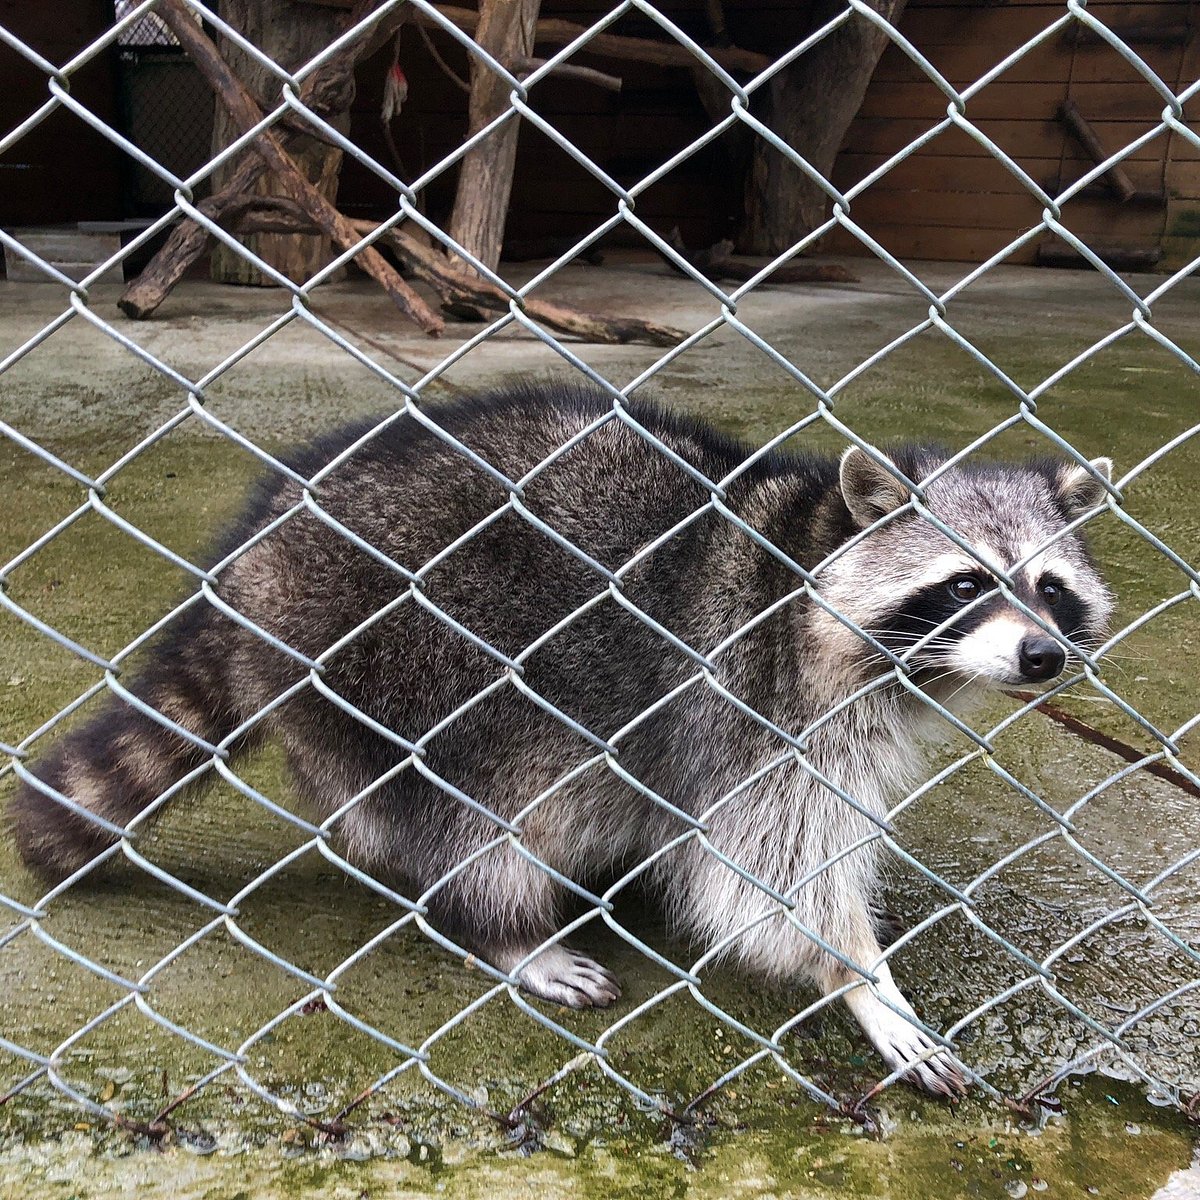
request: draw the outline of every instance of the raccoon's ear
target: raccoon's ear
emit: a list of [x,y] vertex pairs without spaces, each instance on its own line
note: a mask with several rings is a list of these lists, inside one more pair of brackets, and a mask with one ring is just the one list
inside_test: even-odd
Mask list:
[[1056,480],[1056,491],[1070,519],[1074,518],[1100,504],[1107,494],[1102,482],[1111,482],[1113,461],[1106,456],[1091,461],[1088,467],[1078,464],[1063,464],[1059,469]]
[[908,488],[891,474],[870,455],[856,445],[851,445],[843,455],[840,464],[840,488],[848,510],[860,529],[865,528],[907,502],[911,496]]

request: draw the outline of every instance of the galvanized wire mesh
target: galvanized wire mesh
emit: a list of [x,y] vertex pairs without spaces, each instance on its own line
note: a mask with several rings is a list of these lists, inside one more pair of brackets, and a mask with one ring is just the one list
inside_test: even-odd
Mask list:
[[[1,153],[61,109],[86,122],[173,190],[172,211],[77,283],[0,229],[0,242],[63,289],[63,311],[0,361],[0,378],[71,321],[91,326],[178,389],[179,408],[97,475],[83,470],[4,421],[0,433],[77,487],[75,508],[0,568],[1,585],[83,518],[96,515],[191,577],[193,589],[177,607],[110,657],[70,637],[0,590],[5,613],[103,672],[101,679],[10,747],[1,775],[22,779],[75,812],[79,805],[42,784],[27,766],[85,703],[108,691],[194,743],[195,736],[133,695],[122,682],[123,665],[175,617],[194,605],[210,604],[250,627],[214,590],[224,570],[250,543],[206,570],[121,516],[105,498],[116,475],[187,423],[198,422],[301,486],[302,498],[275,526],[302,512],[318,517],[397,574],[399,604],[421,605],[495,660],[494,688],[515,688],[592,745],[595,754],[581,769],[608,769],[639,788],[620,761],[622,730],[606,737],[585,728],[535,694],[523,680],[523,663],[538,643],[510,657],[437,609],[422,591],[425,576],[481,527],[412,569],[401,568],[322,509],[319,484],[347,456],[402,416],[417,423],[496,480],[508,496],[487,524],[505,514],[524,520],[596,572],[596,597],[613,601],[691,660],[695,672],[682,687],[710,688],[778,738],[780,760],[802,764],[810,730],[786,730],[743,705],[719,680],[719,658],[755,621],[720,646],[687,646],[625,596],[623,578],[666,539],[658,539],[617,570],[606,569],[544,522],[523,503],[523,489],[573,444],[608,422],[620,422],[695,480],[710,498],[679,527],[715,514],[781,560],[795,573],[794,596],[824,606],[819,573],[792,562],[725,502],[729,486],[767,452],[818,425],[878,456],[841,410],[838,398],[863,374],[927,331],[938,331],[1011,395],[1011,412],[951,458],[945,471],[1016,427],[1079,464],[1088,460],[1038,413],[1044,393],[1127,334],[1150,339],[1188,371],[1200,374],[1200,362],[1155,325],[1155,306],[1200,265],[1199,259],[1140,294],[1063,222],[1062,206],[1138,147],[1169,131],[1200,150],[1200,137],[1183,114],[1200,81],[1177,94],[1080,2],[1069,0],[1040,32],[965,89],[952,86],[919,50],[861,0],[853,0],[759,76],[743,84],[650,2],[625,0],[531,74],[517,78],[423,0],[406,0],[511,88],[510,109],[419,178],[405,182],[329,125],[301,101],[301,85],[339,49],[338,42],[293,72],[271,62],[208,8],[189,0],[189,8],[273,72],[279,87],[260,130],[287,119],[309,123],[395,190],[396,211],[367,241],[408,220],[505,291],[510,308],[415,380],[402,379],[313,309],[312,293],[354,255],[345,251],[305,285],[292,283],[204,214],[193,199],[218,166],[243,153],[251,135],[240,138],[193,175],[180,179],[73,98],[71,77],[147,18],[154,3],[127,8],[107,33],[65,64],[54,64],[1,28],[0,39],[45,75],[48,97],[0,142]],[[121,840],[84,869],[31,904],[0,893],[7,920],[0,947],[29,938],[117,988],[120,996],[56,1045],[34,1045],[0,1035],[0,1051],[24,1067],[9,1094],[47,1082],[84,1109],[107,1120],[113,1110],[71,1070],[72,1054],[96,1029],[131,1012],[202,1054],[210,1066],[187,1090],[188,1098],[232,1076],[268,1105],[298,1115],[297,1103],[255,1069],[255,1054],[288,1021],[316,1004],[387,1052],[393,1065],[362,1085],[370,1093],[411,1072],[468,1106],[482,1107],[480,1096],[438,1073],[438,1047],[485,1005],[502,1002],[562,1038],[563,1067],[547,1087],[588,1062],[647,1107],[665,1107],[663,1099],[614,1063],[609,1044],[656,1007],[681,993],[750,1046],[705,1092],[772,1065],[803,1092],[835,1107],[843,1101],[795,1065],[787,1037],[830,1003],[829,996],[808,1005],[774,1028],[761,1029],[714,999],[702,973],[713,952],[691,959],[654,948],[614,916],[614,901],[650,864],[641,862],[597,895],[526,853],[519,828],[464,794],[453,794],[495,821],[494,846],[512,846],[583,900],[583,909],[554,940],[595,922],[640,953],[669,980],[636,1006],[616,1009],[600,1035],[585,1038],[517,987],[515,977],[473,961],[487,982],[482,992],[417,1044],[405,1043],[340,1001],[339,982],[386,940],[413,928],[455,957],[469,954],[427,922],[426,896],[404,897],[342,856],[331,836],[338,817],[316,824],[255,789],[225,763],[238,732],[217,745],[199,743],[206,760],[125,829],[88,816]],[[1138,1035],[1164,1013],[1194,1012],[1200,953],[1156,906],[1156,892],[1200,857],[1199,845],[1142,881],[1125,877],[1077,834],[1075,814],[1136,771],[1164,763],[1196,788],[1200,781],[1181,756],[1180,744],[1200,715],[1163,730],[1127,701],[1102,674],[1101,658],[1158,615],[1200,599],[1200,573],[1122,505],[1125,490],[1200,429],[1195,424],[1104,486],[1106,502],[1074,523],[1076,527],[1105,511],[1183,573],[1179,592],[1125,625],[1048,694],[1083,685],[1133,721],[1151,748],[1060,811],[993,757],[994,740],[1041,703],[1031,700],[990,729],[976,730],[922,694],[910,680],[907,659],[875,644],[894,664],[894,672],[851,698],[893,681],[922,696],[971,746],[894,807],[872,835],[927,880],[936,905],[885,954],[885,962],[938,923],[958,916],[1011,963],[1012,985],[927,1033],[957,1054],[976,1088],[999,1099],[1001,1092],[974,1064],[959,1035],[987,1014],[1030,990],[1049,1000],[1087,1031],[1066,1056],[1048,1055],[1044,1073],[1053,1079],[1107,1057],[1181,1107],[1192,1085],[1185,1071],[1172,1078],[1142,1053]],[[688,51],[729,92],[728,116],[633,186],[622,186],[555,129],[530,101],[530,90],[621,16],[635,11]],[[750,110],[753,97],[779,71],[853,19],[878,24],[946,97],[946,117],[845,192],[821,177]],[[972,100],[1032,49],[1074,25],[1085,26],[1124,58],[1162,102],[1160,121],[1057,195],[1051,195],[972,121]],[[612,215],[520,287],[489,269],[420,212],[419,193],[495,129],[519,118],[538,129],[611,192]],[[723,289],[697,270],[637,214],[637,198],[688,156],[740,123],[817,181],[832,203],[827,220],[737,288]],[[189,216],[287,292],[291,306],[196,379],[181,374],[93,301],[92,284],[181,216]],[[951,127],[971,137],[1043,205],[1043,220],[939,293],[855,221],[854,200],[924,144]],[[633,379],[614,383],[525,312],[525,300],[597,239],[618,228],[635,231],[710,296],[716,314]],[[356,444],[307,479],[207,408],[207,393],[238,363],[293,322],[322,336],[394,391],[395,411]],[[821,386],[739,315],[739,305],[779,266],[840,226],[927,303],[927,314],[830,386]],[[441,428],[422,399],[455,363],[518,326],[611,397],[612,411],[521,479],[510,479]],[[717,330],[732,331],[778,366],[810,399],[810,409],[723,479],[707,479],[640,424],[625,402],[659,372]],[[1021,386],[955,326],[954,302],[970,286],[1048,230],[1069,243],[1128,305],[1129,317],[1029,389]],[[301,841],[224,901],[184,882],[139,852],[138,831],[187,784],[214,775],[295,828]],[[240,920],[240,906],[301,857],[314,852],[393,906],[386,926],[325,975],[316,975],[253,936]],[[132,976],[105,966],[103,928],[90,948],[67,945],[46,928],[59,900],[116,855],[193,902],[207,915],[193,933]],[[1048,817],[1048,828],[965,883],[956,884],[897,841],[891,820],[967,768],[981,768]],[[988,880],[1050,839],[1057,839],[1123,894],[1123,902],[1037,959],[985,921],[973,899]],[[222,1044],[177,1023],[156,1007],[156,978],[200,943],[220,931],[294,981],[295,1000],[235,1042]],[[1058,967],[1087,939],[1132,917],[1170,945],[1186,978],[1165,988],[1145,978],[1137,1008],[1117,1016],[1083,1007],[1059,988]],[[256,626],[262,641],[302,663],[308,674],[271,707],[311,688],[356,719],[372,723],[323,683],[323,663],[339,646],[311,659]],[[423,743],[371,724],[405,754],[394,770],[422,771]],[[683,830],[674,845],[694,841],[716,856],[703,819],[674,810]],[[923,504],[925,480],[907,506],[970,554],[976,551]],[[789,913],[789,900],[731,860],[726,864]],[[1037,624],[1042,620],[1011,588],[1014,563],[999,584],[1005,598]],[[386,0],[342,41],[379,21],[402,2]],[[440,725],[443,729],[480,699],[475,696]],[[832,614],[866,640],[868,633],[836,611]],[[881,964],[854,963],[865,979]],[[583,617],[593,599],[556,627]]]

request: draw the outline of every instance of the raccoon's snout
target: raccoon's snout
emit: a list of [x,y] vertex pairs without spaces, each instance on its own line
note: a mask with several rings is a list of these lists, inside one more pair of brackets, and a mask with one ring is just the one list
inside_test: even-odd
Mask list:
[[1064,651],[1053,639],[1045,636],[1028,636],[1021,641],[1018,648],[1018,660],[1021,673],[1027,680],[1040,682],[1049,680],[1060,674],[1064,668],[1066,659]]

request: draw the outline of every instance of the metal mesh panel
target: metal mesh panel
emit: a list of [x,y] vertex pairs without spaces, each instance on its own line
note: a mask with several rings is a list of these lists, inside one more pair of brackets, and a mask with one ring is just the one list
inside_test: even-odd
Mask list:
[[[1038,412],[1044,393],[1123,337],[1148,339],[1189,373],[1200,363],[1156,324],[1156,308],[1198,265],[1194,262],[1140,294],[1063,222],[1063,205],[1139,146],[1169,131],[1200,152],[1200,138],[1184,114],[1200,83],[1178,94],[1077,0],[1048,12],[1045,28],[967,87],[955,87],[896,29],[854,0],[759,77],[739,83],[697,43],[645,0],[627,0],[526,78],[514,77],[423,0],[408,0],[511,86],[511,109],[473,140],[519,115],[612,192],[612,215],[569,252],[517,287],[493,273],[418,211],[417,196],[429,180],[455,167],[462,150],[406,184],[314,115],[300,99],[302,84],[337,50],[335,45],[291,73],[276,65],[279,88],[264,124],[307,120],[396,189],[396,210],[383,229],[411,220],[506,291],[511,308],[416,378],[400,379],[365,352],[352,332],[322,315],[313,291],[353,256],[345,252],[306,285],[288,283],[193,204],[216,162],[183,179],[77,104],[70,91],[71,74],[125,38],[154,6],[147,0],[69,63],[55,65],[3,30],[4,41],[46,75],[47,99],[0,143],[5,150],[59,108],[89,122],[173,191],[175,209],[91,276],[75,284],[2,230],[5,252],[31,262],[63,291],[62,313],[0,359],[0,383],[68,323],[87,326],[124,347],[133,366],[170,382],[178,405],[159,425],[138,426],[127,450],[102,472],[89,473],[3,421],[0,431],[20,451],[37,457],[70,501],[60,520],[0,568],[4,614],[98,671],[93,685],[3,749],[6,784],[22,779],[75,812],[74,800],[42,785],[28,767],[87,702],[110,693],[200,747],[204,761],[127,827],[100,824],[120,841],[32,904],[0,892],[5,921],[0,951],[34,939],[47,954],[107,985],[107,997],[68,1038],[49,1045],[0,1033],[15,1092],[49,1085],[97,1117],[112,1119],[101,1081],[79,1065],[81,1048],[108,1023],[133,1021],[203,1064],[165,1112],[235,1081],[268,1106],[311,1120],[295,1079],[264,1056],[297,1018],[320,1011],[345,1040],[362,1039],[390,1060],[387,1070],[360,1080],[360,1099],[417,1074],[464,1106],[488,1110],[487,1090],[442,1074],[441,1053],[486,1005],[501,1005],[561,1039],[562,1070],[530,1084],[551,1087],[589,1066],[647,1108],[675,1112],[714,1090],[772,1075],[835,1108],[847,1102],[829,1076],[816,1077],[795,1054],[794,1036],[839,997],[808,998],[784,1020],[766,1023],[730,1007],[705,973],[719,946],[703,953],[651,942],[621,920],[615,904],[652,864],[637,863],[600,893],[561,875],[522,845],[522,821],[506,821],[428,770],[423,748],[436,729],[413,741],[371,722],[324,682],[324,662],[341,644],[310,658],[231,609],[215,588],[244,545],[207,569],[126,519],[106,499],[108,484],[188,424],[198,424],[299,485],[301,498],[278,524],[302,512],[316,517],[396,572],[397,605],[421,606],[495,661],[494,689],[513,689],[592,747],[583,769],[614,773],[678,819],[678,839],[719,857],[702,818],[676,810],[627,771],[621,760],[622,731],[590,731],[528,687],[522,666],[538,642],[512,656],[483,641],[424,595],[423,580],[439,562],[500,518],[525,522],[595,573],[595,597],[560,624],[582,620],[594,603],[611,602],[690,660],[693,670],[681,688],[707,689],[778,739],[779,762],[816,772],[804,755],[813,730],[780,728],[723,687],[719,659],[764,613],[721,645],[687,646],[626,595],[625,577],[664,537],[615,570],[597,563],[524,504],[524,488],[574,443],[564,445],[522,479],[510,479],[442,428],[424,396],[462,356],[484,351],[501,331],[520,329],[611,397],[611,409],[579,438],[618,422],[701,487],[709,498],[670,537],[702,518],[722,521],[785,563],[795,576],[793,596],[822,606],[821,572],[792,562],[727,501],[729,487],[768,451],[818,426],[880,459],[839,401],[850,384],[921,335],[936,330],[1006,391],[1010,404],[993,428],[956,452],[946,470],[1013,430],[1081,465],[1089,461]],[[1155,1055],[1148,1030],[1194,1023],[1200,959],[1183,923],[1156,896],[1190,867],[1200,848],[1164,858],[1147,877],[1127,878],[1078,832],[1077,817],[1137,772],[1165,766],[1194,789],[1200,782],[1180,751],[1198,716],[1162,729],[1127,701],[1103,672],[1102,659],[1152,619],[1200,600],[1200,574],[1167,540],[1128,512],[1123,497],[1200,427],[1194,425],[1102,487],[1106,500],[1076,523],[1105,514],[1179,572],[1178,592],[1128,621],[1094,654],[1077,649],[1077,666],[1049,694],[1082,687],[1122,712],[1148,747],[1135,762],[1112,768],[1066,808],[1048,801],[1052,781],[1018,777],[995,752],[995,740],[1044,702],[1032,699],[990,728],[972,728],[918,690],[903,654],[885,679],[921,696],[968,744],[879,820],[872,835],[926,881],[931,900],[920,920],[875,962],[848,963],[866,988],[926,932],[957,922],[1004,966],[1010,983],[978,1004],[926,1018],[923,1033],[950,1051],[976,1089],[999,1100],[1007,1093],[1002,1072],[973,1057],[969,1031],[1016,999],[1033,995],[1072,1024],[1073,1038],[1048,1041],[1043,1073],[1051,1080],[1106,1060],[1182,1107],[1197,1084],[1196,1065]],[[394,744],[397,771],[417,772],[495,822],[494,846],[509,848],[575,895],[579,913],[552,940],[599,926],[646,964],[646,986],[585,1031],[518,988],[516,976],[484,964],[427,921],[427,896],[403,895],[344,857],[333,836],[338,816],[316,823],[294,811],[286,796],[267,796],[226,763],[236,735],[210,745],[133,695],[123,683],[123,667],[171,618],[203,604],[215,606],[304,668],[299,683]],[[881,26],[945,96],[946,117],[845,192],[818,178],[833,204],[827,220],[747,282],[730,290],[710,282],[637,215],[638,196],[701,146],[741,123],[810,175],[813,169],[751,111],[752,98],[776,72],[856,17]],[[345,455],[305,478],[205,406],[209,395],[238,363],[293,325],[329,341],[391,392],[395,410],[354,447],[401,419],[417,424],[493,478],[506,497],[491,517],[425,562],[402,569],[322,508],[321,482]],[[728,90],[728,116],[633,187],[620,185],[555,129],[530,101],[530,89],[620,16],[633,11],[650,20]],[[1075,25],[1085,26],[1124,58],[1162,102],[1159,122],[1057,195],[1050,195],[972,121],[973,100],[1033,48]],[[183,212],[284,287],[291,299],[278,318],[194,379],[180,373],[133,327],[96,302],[89,285]],[[921,146],[951,127],[973,140],[1044,206],[1041,222],[944,290],[934,289],[855,221],[855,200]],[[619,227],[636,232],[704,291],[714,315],[632,380],[605,379],[566,343],[526,313],[524,300],[603,234]],[[824,387],[764,337],[743,314],[743,302],[779,266],[837,227],[852,236],[928,306],[924,317]],[[724,479],[708,479],[643,426],[627,405],[633,393],[716,330],[734,334],[774,363],[807,398],[808,411]],[[1127,307],[1128,317],[1030,387],[1022,387],[958,327],[956,303],[971,286],[1048,230],[1073,247]],[[47,623],[7,587],[27,564],[86,521],[97,521],[190,577],[182,603],[115,654],[103,654]],[[292,847],[267,863],[234,894],[187,884],[141,853],[138,833],[189,782],[216,777],[289,829]],[[379,926],[333,969],[317,974],[258,937],[242,908],[310,853],[379,901]],[[895,819],[970,772],[1045,817],[1042,829],[970,878],[953,877],[915,856],[895,834]],[[55,935],[55,908],[116,855],[195,905],[196,927],[175,945],[148,947],[133,969],[113,969],[106,945],[120,931],[97,928],[89,945],[69,944]],[[1035,957],[992,923],[975,898],[1004,868],[1051,843],[1085,866],[1087,880],[1119,898],[1102,915]],[[430,951],[428,974],[456,958],[472,969],[469,998],[444,1024],[401,1038],[343,999],[343,984],[381,946],[405,932]],[[264,1021],[233,1032],[189,1028],[160,1006],[155,987],[177,960],[219,941],[232,961],[268,963],[285,999]],[[611,1048],[677,996],[691,1001],[732,1045],[727,1068],[691,1096],[667,1101]],[[1173,970],[1139,980],[1136,1004],[1119,1014],[1094,1005],[1061,982],[1080,945],[1127,927],[1164,948]],[[905,506],[976,558],[980,554],[924,504],[925,480]],[[792,901],[730,857],[724,863],[791,920]],[[1034,622],[1041,621],[1010,586],[1018,562],[999,574],[1002,595]],[[202,19],[230,35],[213,12],[189,2]],[[563,777],[529,807],[534,810],[572,780]],[[836,611],[833,617],[868,641],[872,635]],[[464,703],[439,729],[484,698],[483,692]],[[385,1],[366,24],[398,7]],[[898,1082],[876,1064],[879,1084]]]
[[[176,174],[188,175],[207,161],[211,144],[213,103],[211,92],[192,64],[176,49],[133,46],[122,49],[119,60],[122,94],[128,137],[145,152]],[[140,165],[131,168],[128,203],[131,211],[157,214],[174,203],[170,185]]]

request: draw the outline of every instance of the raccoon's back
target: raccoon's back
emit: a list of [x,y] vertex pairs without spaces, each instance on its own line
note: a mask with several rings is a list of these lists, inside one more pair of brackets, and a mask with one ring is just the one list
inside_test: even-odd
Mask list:
[[[361,631],[324,662],[330,683],[377,719],[423,732],[496,677],[506,664],[591,601],[595,604],[521,661],[520,671],[541,696],[586,720],[632,718],[687,661],[610,593],[612,584],[628,602],[685,640],[695,634],[708,549],[722,519],[711,513],[678,533],[617,581],[611,574],[709,500],[707,489],[640,434],[615,418],[562,450],[612,408],[607,398],[593,391],[516,391],[430,410],[439,427],[495,469],[489,471],[410,416],[402,417],[321,479],[313,497],[317,511],[300,510],[224,570],[218,593],[250,622],[313,660],[356,630]],[[673,418],[652,406],[638,405],[633,412],[663,444],[712,479],[739,463],[745,451],[704,427]],[[244,542],[303,499],[298,484],[274,481],[261,489],[222,550]],[[256,664],[247,681],[264,699],[304,673],[303,664],[258,642],[251,647]],[[356,427],[316,445],[290,465],[310,477],[363,435]]]

